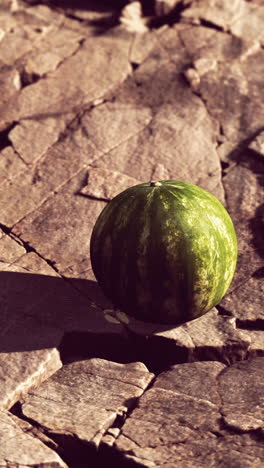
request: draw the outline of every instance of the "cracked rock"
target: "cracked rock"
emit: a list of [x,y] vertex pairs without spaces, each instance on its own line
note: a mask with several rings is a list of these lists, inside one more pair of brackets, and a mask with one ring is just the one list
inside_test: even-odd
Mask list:
[[[102,209],[105,203],[101,201],[90,201],[88,198],[81,196],[79,192],[83,184],[87,179],[87,171],[83,170],[71,180],[54,196],[41,205],[41,207],[15,226],[13,232],[28,242],[44,257],[55,261],[57,269],[62,272],[71,266],[71,273],[74,277],[74,265],[78,266],[81,262],[83,271],[87,270],[90,266],[89,259],[89,245],[91,232],[95,221]],[[48,232],[52,233],[52,236],[47,235]]]
[[[39,162],[34,167],[28,166],[27,170],[21,171],[15,176],[16,160],[12,166],[7,166],[7,173],[11,172],[12,182],[8,179],[0,185],[0,203],[1,211],[0,222],[10,227],[40,206],[49,198],[51,198],[58,189],[65,184],[93,160],[95,151],[89,141],[82,147],[82,151],[72,151],[74,147],[74,143],[70,137],[53,146]],[[60,123],[57,120],[49,135],[48,127],[45,128],[45,136],[39,148],[37,143],[32,145],[31,150],[35,147],[37,150],[37,154],[27,153],[26,157],[29,160],[39,156],[45,146],[49,145],[49,141],[53,140],[60,127]],[[22,150],[31,149],[18,135],[24,132],[25,128],[36,127],[40,128],[40,124],[29,124],[19,129],[14,137],[15,144],[17,143]]]
[[[125,336],[121,325],[111,323],[105,319],[101,310],[87,298],[79,294],[75,287],[70,286],[66,281],[59,277],[52,267],[34,253],[27,253],[21,256],[19,250],[17,260],[13,260],[12,264],[2,262],[0,276],[1,316],[0,379],[0,408],[9,408],[28,392],[31,388],[37,386],[61,367],[61,361],[58,349],[65,333],[76,332],[87,332],[86,340],[92,339],[96,335],[98,344],[107,336],[114,338],[117,343],[124,342]],[[87,295],[92,294],[87,281],[86,289]],[[6,249],[10,248],[10,243],[7,243]]]
[[22,404],[22,410],[24,415],[44,427],[50,434],[68,434],[84,442],[98,445],[104,433],[114,422],[118,416],[123,418],[139,396],[143,393],[153,377],[142,363],[119,364],[99,359],[92,359],[85,361],[81,361],[66,365],[38,388],[28,394]]
[[195,68],[200,76],[211,71],[217,72],[218,63],[225,62],[228,60],[229,64],[237,60],[240,60],[248,54],[252,45],[248,42],[246,38],[238,38],[217,30],[198,25],[195,28],[188,26],[179,30],[179,35],[187,50],[189,55],[192,59]]
[[192,20],[192,22],[197,23],[197,21],[202,20],[209,22],[216,26],[220,27],[224,30],[229,30],[232,23],[238,18],[244,14],[246,14],[246,3],[242,0],[237,0],[233,2],[229,2],[228,0],[222,0],[220,3],[216,0],[207,1],[209,0],[195,0],[191,2],[191,6],[182,12],[182,17],[188,19]]
[[10,31],[6,32],[3,38],[0,42],[0,60],[3,64],[7,65],[11,65],[18,59],[25,54],[30,50],[32,45],[30,40],[27,36],[26,32],[20,27],[16,27],[11,29]]
[[14,467],[21,468],[33,466],[37,468],[45,467],[66,468],[66,465],[56,452],[52,450],[38,439],[34,434],[34,429],[30,424],[5,411],[0,411],[0,465],[5,468]]
[[214,308],[203,316],[199,318],[170,329],[163,325],[144,323],[127,315],[116,312],[114,316],[128,329],[137,335],[148,337],[148,345],[154,354],[157,362],[153,362],[154,368],[165,365],[164,355],[168,363],[173,364],[184,357],[184,360],[191,361],[195,361],[201,359],[206,359],[211,360],[216,359],[227,364],[246,358],[252,349],[252,357],[256,352],[263,353],[263,343],[260,342],[260,337],[248,334],[244,331],[236,327],[236,322],[235,317],[229,317],[225,315],[220,315],[217,310]]
[[[140,400],[138,405],[128,417],[114,443],[114,447],[128,459],[134,460],[143,466],[150,467],[158,465],[184,467],[205,467],[240,466],[241,450],[243,450],[243,466],[249,467],[254,466],[260,467],[263,462],[264,451],[260,441],[255,440],[254,433],[243,434],[244,428],[242,423],[238,423],[242,431],[239,435],[222,427],[222,413],[229,413],[231,420],[232,406],[229,401],[233,403],[233,418],[243,418],[244,411],[251,412],[251,408],[255,407],[255,417],[263,419],[263,410],[257,405],[261,405],[262,385],[261,375],[263,367],[263,358],[236,364],[228,368],[218,362],[198,362],[173,366],[170,370],[159,375],[151,389],[147,390]],[[251,384],[254,371],[257,375],[254,404],[250,398]],[[255,426],[246,428],[247,432],[257,427],[257,419]],[[237,398],[237,394],[241,394],[241,403]],[[234,389],[239,393],[230,392],[230,388]]]
[[[17,250],[17,260],[4,257],[8,261],[12,260],[13,264],[1,264],[0,282],[1,286],[1,336],[0,359],[0,408],[9,408],[13,405],[31,388],[39,384],[62,366],[60,356],[56,347],[60,343],[61,335],[58,330],[54,330],[45,326],[41,329],[34,320],[28,318],[27,314],[34,305],[34,299],[38,303],[37,291],[38,278],[30,284],[25,282],[17,276],[19,271],[27,272],[28,265],[38,265],[39,272],[42,266],[43,274],[47,269],[45,263],[35,259],[35,254],[24,254],[24,248],[6,236],[0,238],[0,243],[7,238],[8,242],[2,244],[3,251],[9,252],[11,242],[18,247],[12,248],[13,256]],[[26,266],[26,268],[16,266],[16,262]],[[29,256],[31,260],[24,258]]]
[[[222,414],[226,423],[231,427],[243,431],[249,431],[259,429],[264,427],[264,406],[261,396],[264,390],[264,357],[237,363],[225,370],[220,377],[219,391],[222,401]],[[252,388],[252,381],[254,381],[254,385]]]
[[[140,180],[151,180],[157,164],[162,164],[166,172],[166,178],[171,179],[187,180],[197,184],[209,190],[223,200],[223,192],[220,180],[220,174],[219,161],[215,150],[214,139],[214,128],[205,108],[200,99],[193,95],[177,73],[176,66],[171,62],[163,62],[156,70],[156,65],[147,60],[135,72],[135,80],[139,83],[138,87],[128,81],[124,85],[122,92],[119,96],[119,101],[130,103],[134,101],[134,105],[148,107],[152,109],[153,116],[151,121],[143,130],[112,149],[95,162],[98,167],[106,166],[111,170],[123,172]],[[199,126],[202,121],[204,126]],[[205,178],[202,174],[208,174]]]
[[[25,171],[26,165],[14,150],[11,146],[6,146],[0,153],[0,171],[1,169],[0,178],[0,184],[9,181],[17,176],[21,172]],[[3,222],[2,220],[1,218],[1,222]]]
[[35,50],[28,55],[25,65],[25,72],[29,74],[36,74],[40,76],[47,74],[49,72],[53,71],[68,57],[74,54],[80,46],[81,39],[84,39],[83,35],[77,32],[65,29],[53,28],[49,28],[43,39],[36,44]]
[[22,121],[18,124],[10,131],[8,136],[15,150],[27,164],[31,164],[40,159],[57,140],[60,134],[65,129],[65,125],[63,119],[50,117],[40,120],[32,120],[30,119]]
[[243,151],[239,156],[242,162],[230,170],[223,180],[227,201],[227,209],[234,223],[238,238],[238,264],[233,283],[231,287],[234,288],[243,283],[258,269],[263,267],[263,258],[264,252],[262,240],[263,224],[262,206],[263,196],[262,175],[255,160],[245,155],[243,162]]
[[84,114],[81,120],[81,129],[83,133],[93,144],[97,148],[101,154],[106,154],[114,148],[117,147],[137,134],[141,131],[145,129],[152,119],[152,114],[151,109],[147,106],[139,105],[133,102],[129,103],[121,102],[117,99],[112,102],[107,101],[93,108]]
[[[231,312],[234,317],[239,320],[239,324],[245,322],[245,323],[253,325],[264,321],[263,301],[264,293],[264,289],[263,278],[250,278],[247,282],[243,284],[225,297],[221,302],[221,306],[225,309]],[[264,343],[263,346],[264,349]]]
[[247,40],[255,41],[259,41],[263,46],[264,42],[264,35],[263,31],[264,23],[264,8],[263,4],[259,6],[253,4],[255,3],[241,1],[240,14],[234,18],[231,24],[230,29],[233,34],[238,37],[247,37]]
[[109,171],[104,168],[98,168],[90,168],[88,172],[88,184],[82,188],[81,193],[84,195],[106,200],[110,200],[121,192],[130,187],[139,183],[138,180],[121,173],[117,171]]
[[81,105],[88,105],[122,82],[130,72],[130,67],[128,61],[128,51],[131,39],[126,33],[123,38],[119,37],[115,45],[115,54],[112,53],[113,41],[113,37],[103,36],[99,36],[95,45],[94,38],[90,38],[86,39],[79,50],[73,55],[65,59],[59,67],[46,78],[22,89],[18,96],[14,99],[11,99],[5,109],[1,109],[1,122],[7,122],[16,121],[27,118],[39,118],[64,115],[65,123],[71,120],[72,112],[76,112]]
[[204,75],[200,77],[200,83],[196,90],[199,94],[205,103],[208,111],[221,125],[225,138],[233,143],[233,148],[237,145],[239,141],[244,140],[260,130],[263,124],[264,107],[261,98],[262,86],[258,79],[262,72],[263,57],[264,51],[260,49],[248,56],[243,61],[227,62],[218,63],[217,69],[208,72]]
[[13,240],[9,235],[4,234],[0,235],[0,262],[7,263],[12,263],[24,254],[26,253],[26,251],[24,247],[18,243]]

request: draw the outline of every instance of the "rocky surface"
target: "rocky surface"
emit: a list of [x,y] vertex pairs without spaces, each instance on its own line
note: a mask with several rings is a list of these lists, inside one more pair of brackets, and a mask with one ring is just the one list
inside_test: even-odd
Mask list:
[[[118,449],[137,462],[144,466],[188,467],[253,466],[260,467],[263,463],[264,448],[261,442],[260,432],[263,428],[263,419],[264,411],[261,394],[263,390],[263,360],[259,358],[254,360],[237,363],[227,368],[218,362],[197,362],[172,366],[169,371],[161,373],[152,386],[140,399],[137,407],[122,427],[121,432],[114,444]],[[255,382],[254,391],[252,395],[252,378]],[[241,431],[239,435],[235,430]]]
[[48,446],[54,447],[54,443],[27,422],[15,416],[9,412],[1,411],[0,416],[0,460],[1,466],[7,468],[15,466],[21,466],[25,467],[34,466],[44,466],[58,468],[66,468],[66,465],[56,452]]
[[[100,467],[110,463],[116,466],[180,468],[262,467],[264,463],[264,410],[263,406],[264,332],[263,325],[264,229],[264,137],[263,73],[264,55],[264,5],[262,1],[157,0],[153,2],[125,2],[2,0],[0,8],[0,227],[0,465],[7,467]],[[230,290],[220,304],[203,317],[174,328],[140,322],[115,309],[102,294],[94,278],[89,257],[89,241],[95,219],[108,201],[126,187],[152,179],[182,179],[208,189],[225,204],[235,224],[239,243],[238,267]]]

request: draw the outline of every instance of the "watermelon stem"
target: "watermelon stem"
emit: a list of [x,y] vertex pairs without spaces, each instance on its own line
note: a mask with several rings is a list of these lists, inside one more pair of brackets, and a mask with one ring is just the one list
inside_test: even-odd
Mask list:
[[161,182],[157,181],[150,181],[150,186],[155,186],[153,187],[157,186],[161,186],[162,185]]

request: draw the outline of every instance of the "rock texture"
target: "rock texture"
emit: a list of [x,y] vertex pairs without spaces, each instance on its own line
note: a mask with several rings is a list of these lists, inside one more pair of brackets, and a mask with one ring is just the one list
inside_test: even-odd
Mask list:
[[[62,449],[66,458],[73,455],[68,448],[70,444],[67,439],[63,442],[62,434],[71,439],[71,443],[79,444],[83,449],[81,455],[85,458],[84,462],[89,463],[89,446],[98,446],[104,433],[118,421],[124,420],[129,409],[135,405],[135,401],[141,396],[153,377],[142,363],[119,364],[99,359],[91,359],[86,361],[81,361],[66,365],[49,379],[28,395],[24,400],[22,406],[23,415],[41,425],[54,438],[62,441]],[[85,455],[85,446],[87,451]]]
[[[0,465],[7,467],[62,467],[77,468],[106,466],[184,468],[262,467],[264,463],[263,391],[264,331],[263,301],[264,255],[263,233],[264,223],[264,129],[263,122],[264,6],[262,1],[170,0],[112,2],[43,0],[2,0],[0,8],[0,413]],[[95,220],[108,201],[127,187],[149,180],[172,178],[192,182],[210,191],[224,203],[234,221],[239,243],[238,267],[232,284],[223,301],[203,317],[174,328],[140,322],[115,309],[103,295],[94,278],[89,257],[90,237]]]
[[[263,428],[264,409],[261,396],[263,389],[263,358],[234,364],[228,368],[218,362],[199,362],[174,366],[168,371],[160,374],[151,389],[146,392],[140,400],[139,404],[126,421],[114,445],[128,457],[147,467],[158,466],[200,467],[241,466],[254,466],[259,467],[263,464],[264,452],[264,447],[257,433]],[[255,383],[255,392],[252,396],[252,377]],[[234,429],[241,431],[237,433]]]
[[42,467],[66,468],[66,465],[61,458],[57,455],[55,451],[48,447],[47,445],[53,442],[46,437],[43,437],[46,443],[41,442],[38,436],[38,431],[33,428],[30,424],[5,411],[1,411],[0,416],[0,460],[1,466],[7,468],[15,466],[18,467],[27,467],[31,466]]

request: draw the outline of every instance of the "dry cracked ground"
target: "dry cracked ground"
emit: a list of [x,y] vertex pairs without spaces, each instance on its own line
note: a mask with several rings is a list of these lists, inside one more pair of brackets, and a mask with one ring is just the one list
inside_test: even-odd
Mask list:
[[[0,293],[0,467],[78,468],[93,467],[260,468],[264,466],[264,313],[263,309],[264,287],[264,195],[264,1],[170,0],[147,2],[1,0],[0,9]],[[219,305],[201,318],[171,329],[138,322],[115,310],[103,296],[93,276],[89,258],[89,239],[95,219],[108,201],[117,193],[130,186],[153,178],[186,180],[209,190],[225,204],[235,224],[239,241],[239,258],[237,271],[229,292]]]

